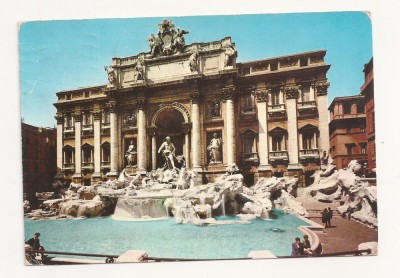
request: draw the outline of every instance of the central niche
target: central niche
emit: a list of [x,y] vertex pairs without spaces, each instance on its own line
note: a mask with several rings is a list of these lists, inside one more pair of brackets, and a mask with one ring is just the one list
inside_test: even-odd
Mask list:
[[184,148],[184,134],[182,129],[182,125],[185,121],[183,116],[181,112],[173,108],[169,108],[159,113],[155,123],[158,129],[157,142],[157,167],[161,167],[164,163],[162,156],[158,153],[158,149],[164,141],[166,136],[169,136],[176,149],[175,155],[182,155]]

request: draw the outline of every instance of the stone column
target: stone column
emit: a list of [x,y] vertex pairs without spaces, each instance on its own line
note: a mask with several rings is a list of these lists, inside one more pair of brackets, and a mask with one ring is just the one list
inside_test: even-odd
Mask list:
[[235,109],[234,105],[235,89],[234,87],[227,87],[229,88],[224,88],[223,92],[226,103],[225,131],[226,135],[227,155],[227,165],[228,167],[236,165],[236,142],[235,119]]
[[185,144],[184,155],[186,162],[186,167],[189,167],[190,163],[190,136],[189,134],[192,127],[192,124],[190,123],[183,123],[182,128],[183,132],[185,135]]
[[319,117],[319,121],[320,143],[320,150],[325,150],[329,153],[329,131],[328,108],[328,100],[327,95],[328,91],[327,91],[330,84],[326,82],[316,83],[316,85],[317,105]]
[[257,113],[258,123],[259,135],[258,133],[259,139],[259,148],[258,152],[260,160],[259,170],[271,170],[271,166],[269,164],[269,152],[268,143],[269,139],[268,136],[267,103],[268,95],[266,90],[256,90],[255,94],[257,102]]
[[117,110],[115,101],[110,101],[108,104],[109,109],[110,113],[110,157],[111,155],[110,172],[106,175],[111,179],[115,179],[118,174],[118,140],[117,142],[118,135],[118,131]]
[[58,179],[63,179],[64,175],[62,174],[63,162],[63,128],[64,118],[62,114],[61,113],[57,113],[55,117],[55,118],[57,122],[57,139],[56,143],[57,147],[57,172],[55,178]]
[[81,159],[82,155],[81,150],[81,123],[82,117],[81,112],[76,112],[74,113],[75,131],[75,173],[73,176],[73,182],[78,183],[80,183],[82,179],[81,170]]
[[286,106],[288,121],[288,143],[289,163],[288,170],[296,170],[300,169],[299,160],[298,134],[297,110],[297,99],[299,95],[299,86],[288,86],[284,88],[286,97],[286,102],[287,108]]
[[200,147],[201,149],[200,126],[200,113],[199,109],[200,93],[198,92],[194,92],[196,93],[191,94],[191,99],[192,103],[191,107],[192,125],[192,169],[195,171],[201,171],[201,152]]
[[138,168],[137,168],[140,173],[145,174],[147,170],[147,159],[146,138],[146,123],[145,104],[145,100],[143,99],[139,99],[137,103],[138,112],[137,113],[138,136],[137,140],[138,150],[137,158],[138,164],[137,162]]
[[100,121],[101,117],[101,112],[99,111],[94,111],[92,112],[93,118],[94,140],[94,172],[92,176],[92,180],[93,182],[97,182],[101,180],[101,143],[100,139],[101,125]]
[[149,128],[149,133],[151,137],[151,154],[152,170],[156,170],[157,168],[157,142],[156,138],[157,132],[157,128],[154,126],[153,126]]

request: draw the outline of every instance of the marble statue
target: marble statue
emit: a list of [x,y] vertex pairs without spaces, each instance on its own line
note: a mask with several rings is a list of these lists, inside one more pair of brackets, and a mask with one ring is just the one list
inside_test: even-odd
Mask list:
[[110,66],[105,66],[104,68],[108,75],[109,86],[110,85],[115,85],[116,83],[116,75],[114,69]]
[[183,52],[185,44],[185,39],[183,36],[184,34],[188,34],[190,32],[186,30],[182,30],[178,28],[177,27],[177,31],[174,32],[174,41],[175,47],[178,53],[179,52]]
[[194,51],[189,58],[189,67],[191,72],[198,72],[199,68],[198,63],[198,57],[199,59],[198,51]]
[[144,68],[143,61],[142,59],[138,59],[137,64],[136,62],[135,71],[136,69],[135,75],[136,81],[140,80],[144,80]]
[[175,147],[171,140],[169,136],[168,135],[165,139],[165,140],[158,150],[158,153],[162,153],[165,163],[164,168],[171,170],[175,168],[174,162],[175,154]]
[[325,170],[328,164],[329,155],[326,150],[324,150],[322,155],[320,159],[321,169],[321,170]]
[[233,65],[233,59],[236,54],[236,52],[233,44],[229,42],[229,43],[224,46],[225,52],[224,67],[231,66]]
[[130,144],[126,152],[125,156],[127,160],[128,164],[127,166],[135,166],[134,164],[136,160],[137,153],[134,146],[133,141],[130,141]]
[[155,57],[156,56],[162,52],[162,40],[158,37],[156,37],[152,32],[147,40],[149,42],[150,50],[150,55],[151,57]]
[[210,157],[211,157],[210,163],[217,163],[222,161],[221,156],[221,148],[222,142],[221,144],[221,139],[219,138],[217,133],[214,133],[209,145],[207,148],[207,149],[210,153]]

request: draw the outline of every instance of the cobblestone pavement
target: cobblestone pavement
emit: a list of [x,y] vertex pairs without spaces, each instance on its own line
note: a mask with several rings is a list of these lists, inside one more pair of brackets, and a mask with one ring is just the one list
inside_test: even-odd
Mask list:
[[365,226],[357,222],[342,217],[336,209],[338,204],[321,203],[317,201],[308,199],[297,198],[298,201],[302,202],[304,206],[308,211],[310,215],[310,219],[322,225],[321,217],[321,213],[324,208],[330,207],[334,212],[331,222],[332,227],[324,229],[324,233],[317,233],[320,239],[322,246],[322,253],[331,253],[357,250],[360,243],[374,241],[378,241],[378,231]]

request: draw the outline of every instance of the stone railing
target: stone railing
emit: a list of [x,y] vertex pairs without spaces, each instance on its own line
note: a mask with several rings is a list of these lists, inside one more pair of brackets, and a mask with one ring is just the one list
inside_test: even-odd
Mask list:
[[281,111],[286,109],[285,106],[285,104],[275,104],[271,105],[268,105],[268,110],[271,111]]
[[92,130],[93,129],[93,125],[91,124],[84,124],[86,125],[82,125],[82,129],[85,130]]
[[299,108],[303,108],[316,107],[316,101],[301,101],[303,102],[298,102],[298,106]]
[[101,168],[110,168],[110,161],[101,161]]
[[63,170],[73,170],[75,168],[75,164],[73,163],[63,163]]
[[319,158],[319,150],[317,149],[302,149],[304,150],[300,150],[299,153],[300,157],[315,157]]
[[64,126],[64,131],[65,133],[70,132],[74,132],[74,126]]
[[257,162],[258,160],[258,153],[243,153],[242,156],[242,161],[247,162],[253,161],[251,162]]
[[93,169],[94,167],[94,163],[92,162],[82,162],[81,166],[82,166],[83,169]]
[[285,151],[270,151],[269,154],[269,160],[273,162],[273,161],[282,160],[288,160],[288,153],[285,149]]

